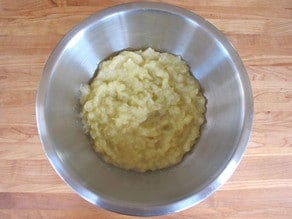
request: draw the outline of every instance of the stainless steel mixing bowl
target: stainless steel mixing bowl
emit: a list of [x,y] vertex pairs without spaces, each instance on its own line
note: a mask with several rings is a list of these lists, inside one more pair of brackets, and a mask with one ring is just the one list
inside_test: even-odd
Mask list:
[[[37,123],[41,140],[48,158],[56,171],[78,194],[90,202],[96,205],[112,211],[133,215],[158,215],[172,213],[193,206],[206,198],[221,186],[232,174],[239,162],[245,150],[251,130],[253,111],[253,101],[251,89],[247,73],[237,53],[225,37],[213,26],[202,18],[184,9],[161,3],[131,3],[117,6],[98,12],[81,23],[68,33],[55,49],[46,63],[40,84],[37,99]],[[145,48],[151,47],[157,50],[169,52],[183,57],[189,64],[192,72],[199,81],[208,100],[206,117],[207,121],[202,129],[201,136],[193,150],[187,154],[181,163],[173,167],[158,171],[142,173],[122,170],[104,162],[100,158],[93,150],[82,128],[79,112],[78,98],[80,85],[88,82],[93,75],[100,61],[106,58],[115,52],[129,48]]]

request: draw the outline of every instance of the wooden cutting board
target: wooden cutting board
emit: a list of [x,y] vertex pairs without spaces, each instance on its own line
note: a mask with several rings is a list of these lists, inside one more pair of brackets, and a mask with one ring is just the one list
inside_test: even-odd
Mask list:
[[[212,196],[198,205],[182,212],[158,218],[292,218],[292,9],[292,0],[240,0],[236,1],[226,0],[170,0],[164,1],[190,10],[205,18],[223,32],[233,44],[245,63],[252,85],[255,106],[254,123],[248,148],[238,168],[230,180]],[[109,212],[91,205],[76,194],[63,182],[50,165],[44,153],[38,136],[35,115],[35,105],[36,93],[44,65],[49,55],[60,39],[75,25],[88,16],[107,7],[129,1],[107,0],[102,1],[94,0],[25,0],[0,0],[0,7],[0,198],[0,218],[134,218]]]

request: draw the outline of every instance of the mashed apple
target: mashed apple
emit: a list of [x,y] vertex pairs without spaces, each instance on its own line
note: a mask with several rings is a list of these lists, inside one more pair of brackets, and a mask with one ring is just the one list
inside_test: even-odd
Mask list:
[[102,62],[99,66],[97,74],[90,84],[81,86],[81,95],[82,115],[87,131],[93,140],[95,151],[99,153],[105,161],[122,168],[142,172],[164,168],[178,163],[194,144],[200,133],[200,126],[204,123],[205,99],[201,91],[199,84],[191,74],[187,64],[178,56],[166,53],[161,53],[149,48],[145,50],[133,51],[124,51],[108,60]]

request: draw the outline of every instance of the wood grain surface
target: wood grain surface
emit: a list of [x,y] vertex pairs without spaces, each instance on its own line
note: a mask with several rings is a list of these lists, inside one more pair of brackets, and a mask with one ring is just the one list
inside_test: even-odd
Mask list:
[[[181,0],[164,1],[190,10],[207,19],[226,35],[239,53],[247,69],[253,89],[255,109],[253,130],[247,150],[238,168],[230,180],[213,195],[198,205],[182,212],[156,218],[180,218],[184,219],[197,218],[292,218],[292,0]],[[129,1],[109,0],[42,0],[0,0],[0,193],[0,218],[125,218],[135,218],[114,213],[95,207],[78,196],[56,174],[46,158],[39,139],[36,126],[35,109],[36,92],[45,62],[60,39],[75,25],[88,16],[107,7]]]

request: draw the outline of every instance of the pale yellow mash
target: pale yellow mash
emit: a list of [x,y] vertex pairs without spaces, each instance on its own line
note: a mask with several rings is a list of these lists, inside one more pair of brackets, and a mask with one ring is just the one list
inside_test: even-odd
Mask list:
[[145,50],[133,51],[124,51],[108,60],[104,61],[99,65],[98,73],[89,85],[81,85],[81,94],[82,116],[87,130],[94,142],[93,146],[96,152],[100,153],[105,161],[121,168],[134,170],[140,172],[164,168],[176,164],[182,160],[184,154],[191,149],[200,133],[200,126],[204,123],[205,101],[198,82],[190,73],[189,67],[181,57],[166,53],[161,53],[149,48]]

